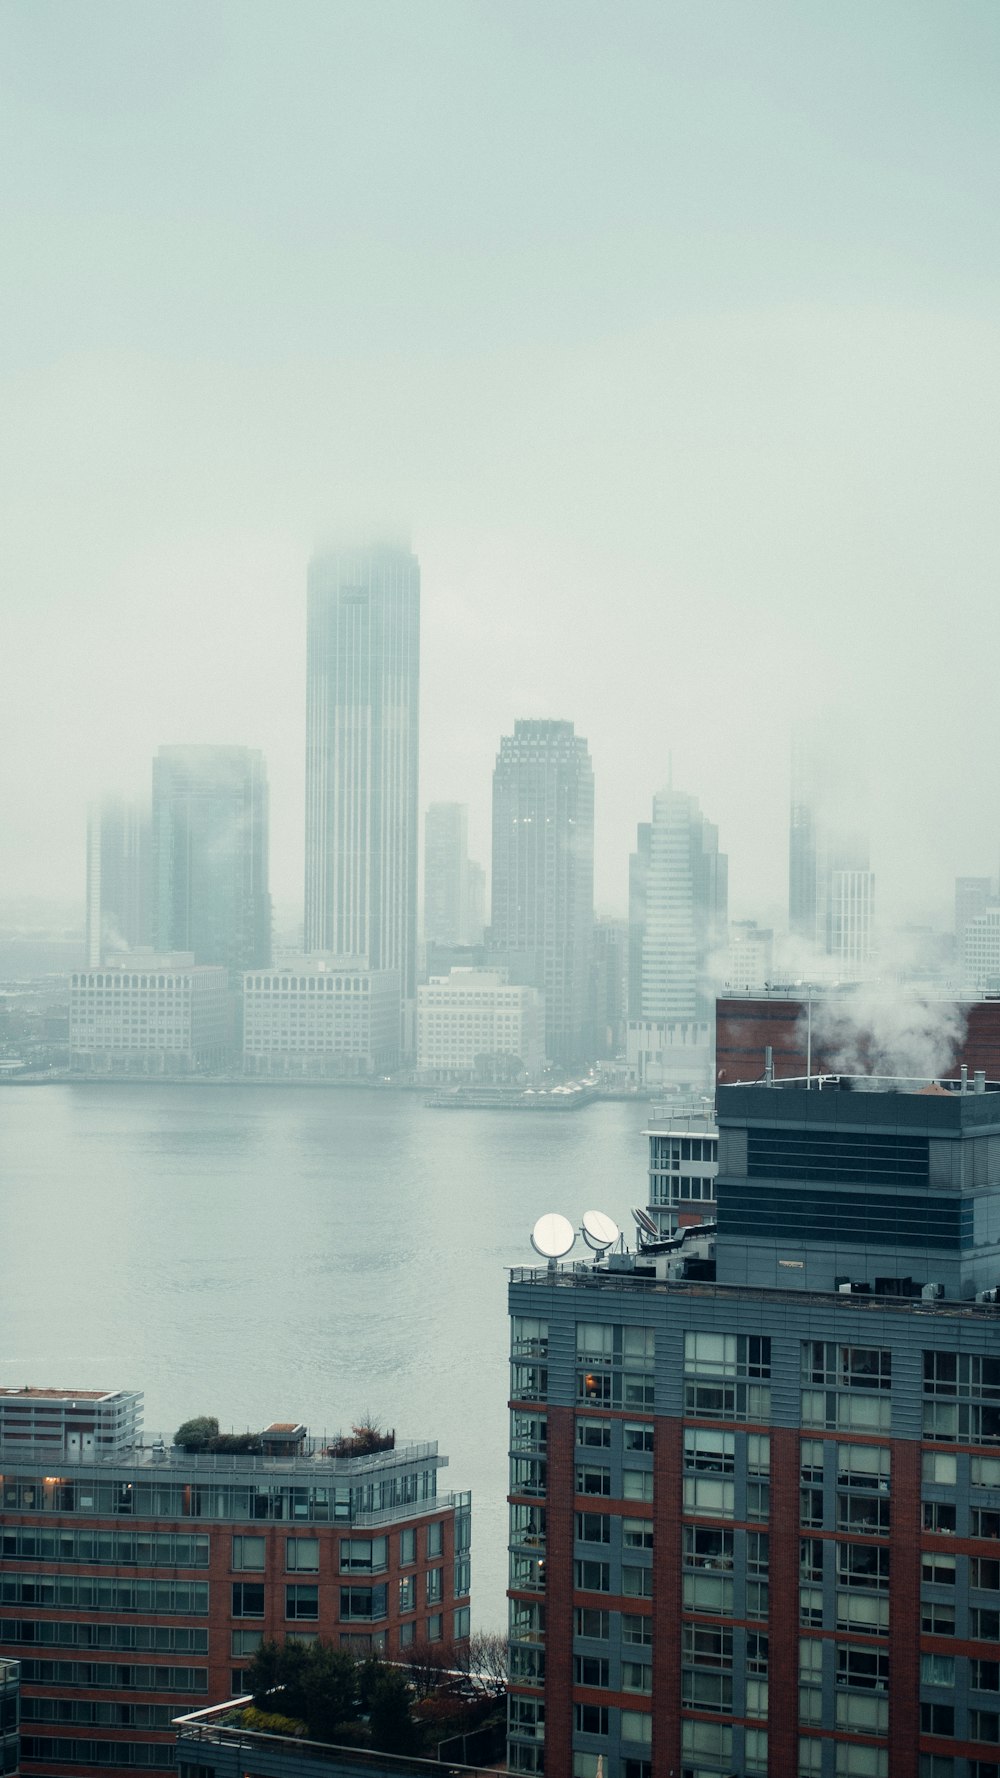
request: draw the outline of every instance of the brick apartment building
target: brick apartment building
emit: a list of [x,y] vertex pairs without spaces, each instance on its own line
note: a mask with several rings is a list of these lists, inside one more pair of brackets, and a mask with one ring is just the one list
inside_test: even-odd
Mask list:
[[138,1773],[173,1765],[175,1716],[241,1691],[247,1661],[264,1638],[326,1639],[391,1655],[425,1641],[449,1643],[469,1635],[470,1496],[438,1493],[438,1472],[447,1462],[434,1443],[404,1443],[388,1436],[382,1449],[351,1455],[349,1442],[311,1438],[303,1425],[276,1423],[263,1432],[258,1452],[190,1452],[141,1439],[142,1396],[135,1391],[0,1389],[0,1654],[21,1662],[21,1770],[40,1775]]
[[803,1081],[720,1089],[717,1231],[699,1238],[716,1274],[684,1257],[694,1241],[651,1240],[644,1250],[512,1273],[509,1765],[516,1771],[585,1778],[1000,1778],[1000,1304],[1000,1090],[912,1089],[840,1078],[807,1092]]

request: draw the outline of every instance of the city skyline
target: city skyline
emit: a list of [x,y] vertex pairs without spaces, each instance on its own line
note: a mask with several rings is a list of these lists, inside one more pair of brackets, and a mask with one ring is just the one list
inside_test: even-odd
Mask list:
[[[923,3],[826,12],[634,4],[626,19],[606,9],[440,6],[431,16],[301,0],[298,29],[254,1],[204,10],[77,6],[50,34],[47,5],[11,3],[0,22],[12,311],[2,378],[6,650],[17,664],[4,701],[4,757],[25,762],[0,787],[5,893],[41,895],[78,878],[87,801],[107,788],[134,794],[159,744],[242,742],[267,756],[275,811],[272,886],[280,905],[300,900],[303,814],[301,582],[310,549],[374,513],[408,516],[425,575],[423,800],[468,803],[472,857],[487,856],[489,772],[497,738],[520,715],[572,719],[596,760],[597,905],[624,912],[624,858],[669,760],[713,812],[733,862],[733,912],[771,919],[784,900],[787,736],[804,713],[828,714],[851,772],[870,781],[880,911],[889,921],[944,914],[954,875],[994,873],[998,845],[981,812],[1000,803],[993,721],[997,360],[990,321],[1000,266],[992,221],[998,146],[989,84],[1000,19],[974,0],[954,19]],[[381,90],[383,129],[371,144],[366,106]],[[670,694],[645,693],[647,661]]]

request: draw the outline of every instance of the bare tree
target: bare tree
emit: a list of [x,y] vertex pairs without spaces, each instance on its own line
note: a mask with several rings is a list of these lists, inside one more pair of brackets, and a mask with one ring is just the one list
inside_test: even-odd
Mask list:
[[506,1694],[508,1681],[508,1646],[504,1632],[479,1630],[472,1632],[466,1644],[458,1644],[452,1652],[454,1664],[479,1696],[500,1699]]

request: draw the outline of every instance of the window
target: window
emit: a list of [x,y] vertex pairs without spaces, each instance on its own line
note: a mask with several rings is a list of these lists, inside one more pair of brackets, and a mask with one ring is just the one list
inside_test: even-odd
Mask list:
[[[957,1459],[953,1454],[938,1452],[925,1452],[922,1459],[922,1478],[925,1483],[948,1486],[957,1485]],[[973,1459],[973,1469],[977,1460]]]
[[611,1448],[611,1420],[578,1418],[576,1424],[576,1437],[578,1445],[593,1448]]
[[842,1388],[869,1390],[890,1390],[892,1385],[891,1370],[891,1350],[811,1341],[802,1343],[802,1381]]
[[682,1656],[685,1663],[702,1667],[714,1667],[731,1668],[733,1659],[733,1633],[731,1628],[705,1626],[700,1624],[682,1623]]
[[577,1540],[584,1543],[611,1544],[611,1518],[609,1514],[589,1513],[576,1513],[575,1518]]
[[875,1691],[887,1691],[889,1678],[889,1659],[887,1651],[860,1645],[836,1644],[836,1687]]
[[265,1538],[260,1536],[234,1535],[232,1539],[232,1568],[237,1571],[263,1571],[265,1567]]
[[684,1429],[684,1465],[686,1470],[730,1474],[735,1470],[735,1433],[704,1429]]
[[886,1590],[889,1584],[889,1550],[863,1544],[846,1543],[837,1546],[839,1584],[869,1589]]
[[427,1617],[427,1641],[434,1642],[442,1640],[443,1634],[443,1617],[440,1612]]
[[639,1519],[627,1518],[622,1520],[622,1541],[624,1549],[636,1549],[653,1550],[653,1523],[651,1519]]
[[411,1646],[415,1639],[415,1625],[412,1621],[401,1625],[399,1629],[399,1645],[401,1649]]
[[383,1585],[369,1588],[357,1586],[340,1587],[340,1618],[345,1621],[356,1620],[371,1620],[385,1617],[387,1613],[387,1587]]
[[947,1585],[954,1586],[956,1578],[956,1557],[925,1550],[922,1554],[921,1567],[921,1580],[928,1584]]
[[286,1539],[286,1567],[287,1571],[308,1572],[317,1572],[319,1568],[319,1542],[317,1538],[296,1537]]
[[236,1618],[249,1617],[264,1617],[264,1587],[262,1583],[232,1583],[232,1616]]
[[923,1502],[923,1525],[925,1530],[940,1533],[954,1533],[956,1529],[956,1506],[954,1502],[932,1502]]
[[[969,1682],[973,1690],[1000,1692],[1000,1664],[996,1661],[988,1661],[974,1659],[970,1661]],[[935,1657],[941,1661],[945,1657]]]
[[641,1567],[629,1565],[622,1565],[622,1593],[626,1596],[652,1598],[652,1567]]
[[654,1478],[651,1470],[622,1469],[622,1495],[624,1499],[652,1502]]
[[638,1451],[652,1453],[654,1448],[654,1428],[652,1424],[642,1423],[631,1423],[625,1422],[623,1428],[623,1447],[626,1452]]
[[920,1727],[923,1734],[946,1736],[954,1736],[955,1715],[954,1706],[925,1702],[920,1704]]
[[427,1525],[426,1542],[426,1554],[429,1559],[440,1557],[443,1552],[443,1524],[440,1520]]
[[[372,1573],[385,1571],[388,1561],[388,1538],[383,1536],[375,1538],[342,1538],[340,1542],[340,1569],[342,1573]],[[289,1539],[289,1544],[296,1540]]]
[[577,1608],[575,1614],[575,1634],[579,1637],[592,1640],[607,1641],[609,1636],[610,1615],[608,1611],[590,1608]]
[[574,1660],[574,1681],[578,1685],[602,1689],[608,1689],[610,1682],[610,1663],[608,1658],[588,1655],[577,1655]]
[[285,1619],[296,1620],[314,1620],[318,1618],[318,1587],[314,1585],[287,1585],[285,1589]]
[[401,1614],[413,1611],[416,1605],[415,1590],[415,1575],[400,1578],[399,1583],[398,1609]]
[[647,1663],[625,1660],[622,1664],[622,1691],[640,1694],[652,1694],[652,1667]]
[[704,1333],[685,1333],[684,1340],[684,1367],[686,1372],[701,1376],[766,1378],[770,1376],[770,1339],[757,1336]]
[[623,1709],[621,1713],[621,1738],[627,1740],[650,1746],[652,1741],[652,1718],[650,1713]]
[[[956,1628],[955,1605],[929,1601],[921,1601],[921,1629],[923,1634],[945,1636],[954,1636]],[[975,1639],[978,1633],[970,1624],[970,1633]],[[996,1630],[993,1635],[1000,1633],[1000,1623]],[[975,1618],[976,1614],[972,1612],[969,1619]]]
[[596,1495],[611,1496],[611,1474],[608,1468],[590,1468],[578,1467],[576,1474],[576,1493],[583,1495]]
[[733,1566],[734,1544],[734,1532],[727,1530],[698,1526],[684,1525],[683,1530],[683,1560],[687,1567],[731,1570]]
[[621,1636],[623,1645],[638,1646],[652,1646],[652,1621],[650,1617],[627,1613],[621,1615]]
[[606,1562],[577,1560],[574,1565],[575,1578],[574,1583],[577,1590],[610,1592],[610,1564]]
[[921,1657],[921,1668],[920,1677],[922,1685],[953,1687],[955,1680],[955,1657],[924,1653]]
[[608,1706],[576,1703],[574,1707],[574,1720],[576,1732],[604,1736],[608,1735]]
[[443,1597],[443,1570],[440,1566],[427,1570],[425,1578],[426,1588],[426,1603],[431,1604],[440,1603]]
[[231,1657],[236,1658],[243,1658],[251,1656],[257,1652],[263,1640],[263,1635],[262,1631],[232,1630],[231,1635]]

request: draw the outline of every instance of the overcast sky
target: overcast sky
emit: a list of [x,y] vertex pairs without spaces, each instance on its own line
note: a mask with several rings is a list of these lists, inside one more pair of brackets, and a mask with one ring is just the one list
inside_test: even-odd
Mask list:
[[786,899],[789,729],[816,711],[836,724],[844,773],[872,807],[881,910],[897,918],[945,917],[955,873],[996,871],[1000,846],[997,227],[1000,10],[994,1],[604,0],[211,0],[1,0],[0,22],[0,572],[2,576],[0,894],[82,895],[85,801],[97,791],[145,787],[160,742],[243,742],[265,749],[272,787],[272,887],[293,913],[302,895],[305,563],[316,544],[375,514],[408,523],[423,569],[422,799],[469,802],[473,852],[487,860],[490,778],[499,735],[520,715],[571,718],[590,742],[597,784],[597,888],[602,906],[624,908],[628,851],[673,758],[673,783],[698,795],[730,855],[731,913],[781,915]]

